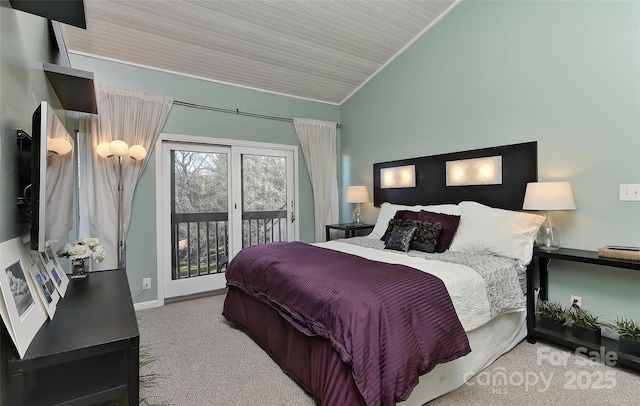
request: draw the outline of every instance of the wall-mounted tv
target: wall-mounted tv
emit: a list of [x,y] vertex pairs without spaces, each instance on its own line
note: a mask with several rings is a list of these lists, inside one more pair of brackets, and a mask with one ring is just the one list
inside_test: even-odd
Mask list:
[[34,112],[32,124],[31,163],[31,223],[30,232],[31,236],[30,249],[45,252],[47,241],[60,239],[73,228],[74,186],[74,155],[73,140],[64,126],[54,111],[47,102],[43,101]]

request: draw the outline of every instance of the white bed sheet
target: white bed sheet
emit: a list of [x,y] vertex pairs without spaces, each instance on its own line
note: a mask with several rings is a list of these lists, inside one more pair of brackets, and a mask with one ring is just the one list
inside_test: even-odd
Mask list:
[[455,309],[469,340],[472,351],[467,355],[450,362],[438,365],[429,373],[420,377],[419,383],[414,389],[408,400],[398,404],[404,406],[414,406],[421,405],[458,388],[501,356],[513,348],[527,336],[526,309],[522,307],[509,310],[492,319],[486,292],[486,283],[476,271],[464,265],[428,260],[421,258],[335,241],[313,244],[318,246],[364,257],[373,260],[410,266],[438,277],[443,281],[451,297]]
[[383,251],[379,250],[336,241],[313,244],[321,247],[356,255],[372,260],[389,263],[406,265],[436,276],[443,281],[450,295],[458,317],[465,331],[469,332],[485,324],[491,320],[491,314],[489,300],[487,296],[487,287],[482,277],[474,270],[464,265],[430,260],[418,257],[413,257],[387,250]]
[[430,372],[420,377],[419,382],[412,392],[410,398],[397,404],[401,406],[419,406],[458,388],[501,356],[511,350],[526,337],[527,333],[525,308],[519,310],[498,316],[486,324],[467,333],[472,351],[465,356],[444,364],[439,364]]

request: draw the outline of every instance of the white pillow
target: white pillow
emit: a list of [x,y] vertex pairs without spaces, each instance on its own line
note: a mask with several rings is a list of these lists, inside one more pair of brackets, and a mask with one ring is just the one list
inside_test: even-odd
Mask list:
[[448,204],[424,206],[416,205],[412,206],[393,204],[385,202],[380,205],[380,210],[374,229],[367,237],[379,239],[383,236],[387,229],[389,221],[393,218],[398,210],[406,210],[418,212],[422,210],[445,214],[457,215],[461,215],[461,209],[456,204]]
[[543,216],[527,213],[493,208],[474,202],[465,201],[458,204],[462,211],[459,226],[449,249],[453,251],[475,252],[493,254],[518,260],[521,264],[526,265],[531,262],[533,246],[538,230],[544,220]]

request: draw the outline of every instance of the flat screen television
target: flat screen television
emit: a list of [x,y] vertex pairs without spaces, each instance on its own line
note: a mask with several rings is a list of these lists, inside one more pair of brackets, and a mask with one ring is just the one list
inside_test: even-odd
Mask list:
[[42,101],[33,114],[32,122],[31,163],[31,203],[30,248],[43,253],[47,247],[47,241],[60,239],[73,228],[74,186],[74,155],[73,140],[64,126],[48,102]]

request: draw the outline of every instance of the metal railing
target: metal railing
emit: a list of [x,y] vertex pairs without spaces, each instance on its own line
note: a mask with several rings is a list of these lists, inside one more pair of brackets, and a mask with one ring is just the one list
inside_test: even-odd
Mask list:
[[[229,260],[229,243],[228,212],[212,212],[210,213],[173,213],[172,218],[172,279],[181,279],[224,272]],[[287,213],[285,209],[275,211],[256,211],[243,213],[242,228],[243,240],[242,247],[280,241],[287,241]]]

